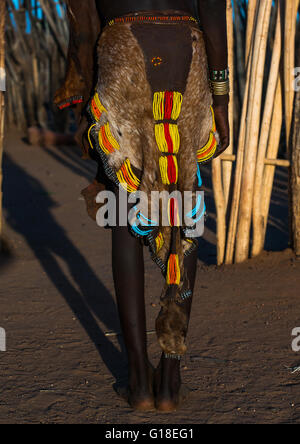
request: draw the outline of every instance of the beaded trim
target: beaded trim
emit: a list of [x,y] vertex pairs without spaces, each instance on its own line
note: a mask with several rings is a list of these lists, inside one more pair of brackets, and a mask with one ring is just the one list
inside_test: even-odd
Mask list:
[[138,177],[136,176],[132,170],[131,164],[129,159],[126,159],[119,170],[116,174],[120,184],[121,184],[124,189],[130,193],[133,193],[137,191],[140,185],[140,181]]
[[192,296],[192,294],[193,294],[191,290],[188,290],[184,291],[184,292],[180,294],[181,299],[184,301]]
[[216,126],[214,112],[212,106],[211,109],[212,117],[213,121],[212,128],[210,132],[208,142],[201,148],[197,151],[197,162],[200,163],[205,163],[209,161],[215,154],[217,149],[218,144],[217,141],[215,134],[216,130]]
[[102,104],[99,97],[98,92],[97,94],[96,92],[91,101],[90,110],[95,121],[96,119],[97,123],[100,119],[103,112],[107,112],[105,108]]
[[153,57],[152,61],[151,59],[151,63],[152,63],[154,67],[156,67],[162,64],[163,60],[161,57],[157,56],[158,57]]
[[120,17],[110,20],[108,24],[110,26],[117,24],[134,23],[139,22],[137,23],[166,22],[192,22],[197,23],[197,21],[194,17],[190,16],[129,16],[127,17]]
[[72,97],[71,97],[62,102],[61,102],[57,105],[60,110],[62,110],[71,106],[76,105],[82,103],[83,103],[84,99],[83,96],[74,96]]
[[162,248],[164,244],[164,240],[163,236],[161,232],[159,232],[159,233],[155,239],[156,247],[156,252],[158,253]]
[[[155,122],[155,136],[158,149],[161,154],[159,161],[159,165],[162,183],[169,186],[177,184],[179,171],[178,164],[177,155],[180,149],[180,138],[177,121],[181,113],[183,99],[183,95],[177,91],[156,91],[153,97],[153,115]],[[181,281],[181,274],[179,256],[175,248],[172,249],[167,262],[166,277],[166,284],[169,286],[179,286]],[[176,198],[170,198],[168,204],[168,211],[169,225],[172,227],[178,227],[180,223],[178,208],[178,202]],[[176,234],[173,230],[173,241]],[[159,123],[166,120],[166,123]]]
[[[191,246],[184,254],[185,257],[187,257],[196,249],[198,249],[199,243],[197,239],[195,238],[192,240],[190,240],[186,238],[185,240],[189,242],[191,245]],[[183,229],[183,234],[186,235],[185,231]]]
[[182,358],[182,356],[180,355],[172,354],[164,353],[164,357],[167,359],[175,359],[180,361]]
[[223,81],[228,80],[229,76],[229,68],[224,69],[226,70],[210,70],[210,80],[213,81]]

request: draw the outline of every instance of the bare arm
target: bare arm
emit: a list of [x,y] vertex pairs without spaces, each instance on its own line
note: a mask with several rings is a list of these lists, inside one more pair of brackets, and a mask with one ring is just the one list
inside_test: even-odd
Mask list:
[[78,129],[76,135],[76,139],[86,155],[88,151],[89,144],[85,136],[88,123],[84,114],[82,113],[90,97],[93,88],[95,67],[95,58],[94,56],[96,43],[100,32],[100,21],[96,7],[95,0],[86,0],[82,1],[76,0],[66,0],[70,35],[68,51],[67,67],[65,80],[63,85],[56,93],[54,101],[60,108],[74,105],[76,118]]
[[[198,0],[199,15],[201,26],[203,30],[207,54],[208,59],[209,69],[220,70],[225,70],[228,66],[227,24],[226,17],[226,0]],[[217,154],[221,154],[229,145],[229,134],[228,111],[229,95],[219,96],[213,95],[213,106],[215,113],[217,127],[221,140],[221,148]]]
[[55,103],[59,105],[60,102],[71,101],[73,97],[77,98],[81,97],[84,102],[88,101],[93,84],[94,58],[94,50],[100,31],[100,22],[96,7],[95,0],[86,0],[82,2],[77,0],[66,0],[68,21],[69,25],[70,36],[68,48],[68,54],[66,78],[64,85],[56,94]]
[[214,68],[220,70],[227,68],[228,64],[227,34],[226,9],[226,0],[198,0],[200,20],[204,33],[209,65]]

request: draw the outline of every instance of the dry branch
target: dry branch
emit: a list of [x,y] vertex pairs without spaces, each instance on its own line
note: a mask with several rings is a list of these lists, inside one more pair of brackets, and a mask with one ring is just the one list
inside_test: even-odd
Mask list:
[[255,40],[251,62],[250,96],[247,114],[247,121],[244,168],[241,189],[241,202],[239,212],[238,225],[235,256],[236,262],[242,262],[248,258],[250,241],[250,232],[253,195],[256,160],[258,144],[260,116],[262,98],[263,78],[265,66],[265,59],[269,26],[272,0],[265,0],[264,2],[260,2],[258,20],[257,20]]
[[[229,154],[233,153],[234,149],[234,94],[235,90],[234,85],[234,34],[233,15],[232,4],[231,0],[227,0],[227,23],[228,45],[229,64],[230,76],[230,94],[229,113],[230,135],[230,145],[226,151]],[[225,212],[227,212],[230,190],[232,171],[232,163],[228,162],[222,162],[222,179],[224,192],[225,208]]]
[[253,233],[252,256],[256,256],[262,251],[264,244],[264,233],[263,218],[261,212],[261,199],[263,176],[265,166],[264,161],[266,154],[267,146],[269,138],[271,120],[272,118],[277,81],[279,73],[279,68],[281,56],[281,15],[280,6],[278,5],[277,15],[276,30],[274,45],[268,84],[265,102],[265,107],[262,121],[261,132],[258,147],[258,151],[255,175],[255,179],[253,205]]
[[284,45],[284,77],[285,115],[286,137],[287,150],[289,150],[290,137],[290,133],[292,120],[294,97],[293,82],[294,78],[295,56],[295,45],[296,23],[297,12],[299,3],[299,0],[289,0],[285,2],[285,22]]
[[292,139],[291,162],[290,182],[291,204],[291,219],[292,235],[293,247],[295,252],[297,256],[300,256],[300,91],[298,91],[296,95],[295,101],[294,114],[294,120],[292,132]]
[[5,2],[1,0],[0,5],[0,87],[1,85],[0,92],[0,252],[2,247],[1,243],[2,229],[2,166],[3,148],[4,126],[5,99],[4,97],[5,83],[5,16],[6,18],[5,9]]

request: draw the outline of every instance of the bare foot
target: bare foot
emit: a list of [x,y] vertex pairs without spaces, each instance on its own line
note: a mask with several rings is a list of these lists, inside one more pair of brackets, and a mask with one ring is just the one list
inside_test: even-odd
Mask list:
[[28,130],[28,140],[30,144],[34,146],[38,146],[42,145],[43,141],[43,130],[37,127],[29,127]]
[[73,136],[72,135],[56,133],[52,131],[48,130],[44,130],[43,133],[43,139],[45,146],[59,146],[64,145],[62,146],[76,145],[76,143]]
[[155,411],[155,402],[153,390],[154,378],[154,370],[150,363],[144,378],[140,373],[138,377],[132,376],[131,377],[130,385],[128,387],[124,387],[117,389],[118,394],[135,410],[144,412],[149,411]]
[[180,373],[180,361],[176,359],[167,359],[163,356],[155,373],[154,389],[156,404],[156,409],[161,412],[168,413],[178,410],[181,404],[184,399],[185,389],[182,385]]
[[44,146],[48,147],[53,146],[59,146],[64,145],[62,146],[77,145],[72,135],[56,133],[50,130],[41,129],[37,127],[29,127],[28,130],[28,139],[30,144],[34,146]]
[[48,130],[44,130],[43,133],[43,144],[47,147],[52,146],[56,146],[57,144],[57,134],[52,131]]

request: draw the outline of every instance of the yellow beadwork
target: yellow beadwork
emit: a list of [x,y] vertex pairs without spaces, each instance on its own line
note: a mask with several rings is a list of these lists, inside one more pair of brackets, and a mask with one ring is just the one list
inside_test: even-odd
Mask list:
[[179,152],[180,144],[180,137],[177,124],[168,124],[169,131],[172,142],[173,147],[173,151],[170,151],[169,148],[166,138],[165,130],[165,126],[162,122],[161,124],[156,124],[155,127],[155,135],[157,144],[160,151],[164,153],[173,152],[171,153],[176,154]]
[[[155,94],[154,92],[153,109],[154,119],[157,121],[164,120],[165,116],[165,92],[156,92]],[[171,115],[171,119],[173,120],[177,120],[180,116],[183,98],[182,94],[178,92],[174,92],[173,95],[173,102]]]
[[94,148],[92,143],[90,135],[92,128],[96,126],[96,124],[94,124],[89,128],[88,133],[88,139],[91,149],[92,149]]
[[160,232],[156,238],[155,240],[156,244],[156,252],[158,253],[162,248],[164,244],[164,241],[162,233]]
[[171,116],[172,120],[177,120],[179,117],[181,112],[183,97],[181,93],[176,92],[174,93],[173,106],[172,114]]
[[97,106],[100,112],[107,112],[105,108],[101,102],[99,96],[97,92],[94,96],[94,99]]
[[99,144],[101,148],[105,154],[110,154],[115,150],[119,150],[120,148],[119,144],[113,136],[110,129],[109,123],[108,123],[104,125],[104,126],[100,128],[99,135]]
[[216,151],[217,147],[217,142],[214,134],[211,130],[209,137],[209,139],[205,146],[197,151],[197,162],[202,163],[212,158],[214,155]]
[[97,94],[96,92],[91,101],[90,108],[91,111],[94,119],[97,121],[99,121],[103,112],[107,112],[100,100],[99,97],[98,92]]
[[207,161],[213,157],[217,149],[218,144],[217,141],[215,134],[216,130],[216,126],[214,112],[212,107],[211,106],[212,120],[212,128],[210,132],[208,141],[202,148],[197,151],[197,160],[200,164]]
[[117,172],[117,177],[121,185],[125,190],[126,191],[130,193],[136,192],[140,184],[140,180],[138,178],[134,173],[132,170],[131,164],[129,159],[126,159],[122,166]]
[[210,108],[211,110],[213,122],[212,129],[213,132],[216,132],[216,127],[215,116],[214,111],[212,107],[212,105]]
[[158,121],[164,119],[164,101],[165,93],[163,92],[156,92],[154,95],[153,105],[153,109],[154,119]]
[[[168,160],[167,156],[161,156],[159,160],[159,163],[162,180],[163,184],[168,185],[172,184],[171,183],[169,179],[168,170]],[[175,169],[176,178],[175,183],[177,183],[178,177],[178,164],[176,156],[173,156],[173,158]]]

